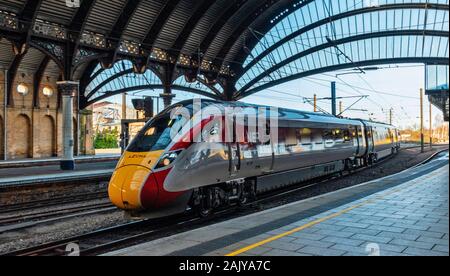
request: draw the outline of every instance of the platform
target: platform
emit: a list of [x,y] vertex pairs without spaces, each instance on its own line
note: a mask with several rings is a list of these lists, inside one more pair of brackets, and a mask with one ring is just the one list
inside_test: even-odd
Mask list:
[[113,256],[158,256],[162,255],[189,256],[311,256],[324,255],[341,256],[345,255],[358,256],[379,255],[383,256],[424,255],[449,255],[448,237],[449,233],[449,157],[447,151],[428,163],[394,175],[328,194],[202,228],[110,253]]
[[7,187],[21,185],[45,183],[51,183],[65,181],[72,181],[90,179],[98,179],[107,178],[111,176],[119,158],[109,157],[107,158],[99,158],[91,159],[83,158],[81,162],[77,162],[75,171],[62,171],[58,165],[40,165],[29,167],[0,168],[0,187]]
[[[5,160],[7,161],[0,160],[0,169],[11,168],[15,168],[32,167],[45,166],[58,165],[62,158],[56,157],[50,158],[31,159],[9,160]],[[120,158],[120,154],[101,154],[103,155],[78,156],[74,158],[76,164],[81,164],[97,162],[101,162],[116,161]]]

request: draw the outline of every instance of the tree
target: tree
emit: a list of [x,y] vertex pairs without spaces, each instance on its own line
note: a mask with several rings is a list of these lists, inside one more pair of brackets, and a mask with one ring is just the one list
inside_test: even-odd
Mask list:
[[117,129],[116,128],[114,129],[103,129],[102,132],[97,133],[95,137],[94,144],[95,149],[114,149],[119,148],[119,133]]

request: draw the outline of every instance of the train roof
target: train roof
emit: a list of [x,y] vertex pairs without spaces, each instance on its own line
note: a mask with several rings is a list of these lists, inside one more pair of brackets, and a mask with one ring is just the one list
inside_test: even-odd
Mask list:
[[386,123],[373,121],[365,120],[361,120],[366,124],[372,126],[382,126],[392,128],[397,128],[397,127]]
[[[327,114],[296,110],[284,108],[261,105],[252,104],[240,102],[231,102],[215,100],[205,99],[201,99],[202,104],[202,108],[208,106],[215,105],[219,107],[226,107],[257,108],[264,107],[269,109],[272,108],[277,108],[279,113],[280,117],[286,120],[310,120],[319,121],[325,123],[352,124],[361,124],[363,121],[365,124],[369,124],[373,126],[377,125],[381,126],[381,125],[393,128],[395,127],[387,124],[386,124],[359,119],[342,118]],[[193,103],[193,100],[186,100],[180,102],[174,105],[188,106]]]

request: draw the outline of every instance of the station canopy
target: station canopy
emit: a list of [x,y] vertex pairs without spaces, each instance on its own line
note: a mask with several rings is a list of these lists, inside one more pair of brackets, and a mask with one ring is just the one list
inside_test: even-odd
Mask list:
[[[418,63],[449,66],[449,0],[298,0],[67,0],[0,0],[0,66],[8,70],[9,79],[13,80],[18,69],[34,72],[37,86],[44,75],[60,80],[80,81],[80,105],[84,107],[110,96],[126,92],[150,89],[162,89],[168,94],[173,89],[199,94],[214,99],[237,100],[282,83],[315,74],[344,69],[363,70],[376,65],[397,63]],[[9,84],[8,94],[13,90]]]

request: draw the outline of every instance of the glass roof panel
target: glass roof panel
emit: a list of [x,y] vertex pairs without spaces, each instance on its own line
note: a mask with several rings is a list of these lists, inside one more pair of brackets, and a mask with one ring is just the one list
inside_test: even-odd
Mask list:
[[[346,43],[338,46],[347,55],[351,50],[354,54],[351,62],[341,55],[334,54],[334,48],[329,48],[321,50],[295,60],[281,67],[260,80],[247,90],[255,88],[270,82],[302,73],[307,73],[312,70],[320,69],[324,67],[335,66],[341,64],[347,64],[350,69],[354,62],[361,62],[373,60],[377,60],[398,59],[419,56],[416,54],[410,56],[410,51],[400,51],[402,43],[410,41],[412,46],[417,44],[419,49],[417,53],[421,53],[423,40],[423,36],[398,36],[394,37],[385,37],[368,39]],[[427,36],[425,39],[425,49],[428,49],[426,44],[435,45],[437,40],[441,40],[441,45],[446,45],[448,49],[448,37],[444,38]],[[423,57],[444,57],[448,58],[448,51],[439,56],[437,50],[430,51],[424,51]],[[373,51],[364,51],[365,48],[373,46]],[[325,63],[325,56],[328,56],[330,63]],[[255,77],[248,77],[247,81],[254,78]],[[374,55],[367,54],[365,52],[373,54]],[[358,55],[358,52],[363,53]],[[438,48],[429,46],[432,48]]]
[[[448,55],[448,38],[442,37],[422,36],[402,35],[402,31],[414,30],[447,31],[449,27],[448,16],[448,10],[423,9],[397,6],[393,9],[373,11],[369,12],[367,10],[331,21],[326,19],[330,16],[354,10],[365,9],[376,3],[380,6],[393,4],[418,3],[433,3],[448,4],[448,0],[435,0],[431,1],[423,0],[406,1],[400,0],[366,1],[347,0],[338,2],[327,0],[318,0],[310,3],[297,10],[282,20],[273,22],[274,26],[271,31],[262,37],[260,42],[251,52],[244,64],[244,73],[237,83],[237,90],[242,88],[253,79],[278,64],[293,56],[298,56],[305,59],[298,64],[303,64],[310,69],[324,67],[349,61],[336,58],[336,50],[331,47],[323,49],[330,41],[336,41],[350,37],[356,41],[350,43],[345,43],[339,46],[348,58],[355,61],[401,57],[444,57]],[[392,37],[379,37],[362,41],[357,41],[355,36],[361,36],[367,34],[374,34],[398,31],[399,33]],[[321,25],[302,30],[302,29],[319,20],[323,20]],[[311,55],[312,51],[320,51],[317,56]],[[286,39],[290,35],[296,36],[290,39]]]

